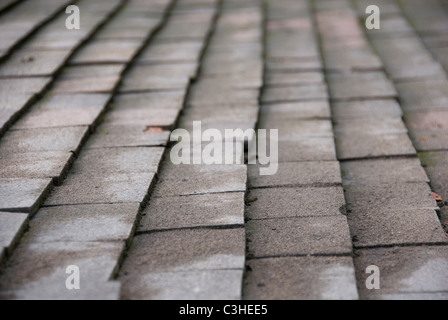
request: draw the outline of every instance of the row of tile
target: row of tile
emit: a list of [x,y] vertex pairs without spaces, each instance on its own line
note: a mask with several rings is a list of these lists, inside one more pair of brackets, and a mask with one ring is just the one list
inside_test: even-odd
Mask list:
[[[244,195],[246,189],[247,169],[243,162],[239,164],[204,164],[201,156],[205,146],[205,141],[199,156],[192,150],[184,150],[190,164],[172,164],[171,155],[176,146],[169,148],[152,195],[137,231],[137,235],[124,263],[118,279],[123,282],[123,299],[241,299],[241,287],[245,260]],[[228,0],[223,2],[215,27],[202,60],[200,75],[192,86],[184,109],[177,126],[195,135],[193,121],[201,121],[201,129],[214,128],[223,134],[225,129],[241,129],[254,128],[257,119],[259,89],[262,81],[262,14],[260,1],[241,1]],[[218,141],[215,150],[224,148]],[[236,146],[243,153],[242,145],[237,142]]]
[[[406,121],[411,130],[411,135],[418,151],[423,164],[431,180],[431,185],[434,191],[444,199],[448,199],[447,181],[442,172],[446,171],[448,160],[448,128],[447,124],[448,114],[446,107],[448,99],[448,84],[446,77],[442,80],[427,79],[423,82],[411,82],[407,87],[405,83],[401,92],[403,100],[411,101],[414,108],[406,114]],[[401,5],[407,18],[414,27],[425,45],[434,56],[442,65],[447,73],[448,69],[448,41],[447,34],[448,26],[447,22],[448,16],[447,8],[443,6],[443,2],[435,1],[428,1],[424,7],[415,1],[402,3]],[[441,202],[441,221],[448,233],[448,209],[445,203]],[[427,22],[423,23],[422,18]]]
[[[330,92],[335,119],[335,130],[339,160],[345,160],[342,164],[342,175],[347,207],[347,213],[353,244],[356,249],[354,258],[360,295],[364,299],[377,299],[398,298],[406,292],[425,298],[431,292],[436,296],[438,276],[427,273],[427,265],[438,265],[437,259],[445,259],[442,249],[433,251],[435,258],[428,261],[419,260],[422,244],[440,245],[447,242],[436,213],[437,206],[428,184],[429,180],[416,156],[415,150],[409,137],[402,118],[403,112],[395,99],[397,95],[394,85],[382,71],[358,70],[352,69],[353,75],[341,75],[342,80],[350,76],[361,83],[331,82],[335,75],[329,75]],[[373,53],[362,28],[357,19],[357,14],[348,1],[339,1],[337,9],[329,10],[319,24],[325,47],[325,33],[331,41],[339,42],[338,34],[347,42],[341,49],[346,51],[349,56],[360,51]],[[381,290],[368,290],[364,283],[366,279],[366,268],[369,264],[379,266],[382,275]],[[395,82],[406,73],[406,62],[400,70],[400,63],[383,60],[386,68]],[[371,38],[375,43],[390,36],[390,27],[386,23],[378,34],[371,32]],[[328,18],[338,19],[342,14],[353,23],[340,24],[336,27],[328,28]],[[426,280],[432,278],[434,285],[427,284],[421,287],[422,277]],[[324,63],[330,61],[333,53],[329,49]],[[397,73],[391,72],[388,68],[389,63],[396,68]],[[397,249],[401,245],[411,246],[406,250]],[[359,11],[365,10],[364,3],[359,3]],[[383,47],[390,51],[393,45],[388,44]],[[391,274],[399,276],[399,280],[391,279]],[[394,40],[400,41],[403,37],[397,35]],[[346,38],[346,33],[351,33],[351,37]],[[406,271],[421,269],[412,273]],[[374,60],[381,61],[376,55]],[[393,10],[393,5],[386,10]]]
[[[28,229],[21,242],[6,263],[5,272],[0,280],[1,296],[9,298],[27,299],[36,297],[48,299],[60,298],[105,299],[118,299],[120,294],[120,283],[108,281],[116,272],[127,242],[132,234],[136,220],[158,167],[164,148],[129,147],[124,143],[133,139],[112,127],[98,127],[103,136],[94,132],[85,149],[80,150],[89,134],[89,129],[94,129],[101,120],[102,113],[106,112],[105,123],[114,124],[114,120],[108,120],[107,115],[114,116],[114,110],[108,112],[107,106],[117,90],[123,73],[152,36],[154,32],[166,19],[163,9],[169,10],[171,1],[158,1],[153,2],[131,2],[113,18],[112,23],[118,20],[114,25],[130,32],[133,28],[133,13],[139,12],[142,16],[150,15],[156,7],[162,10],[157,12],[158,24],[147,24],[146,34],[138,40],[139,45],[119,64],[78,65],[69,61],[72,65],[64,69],[52,88],[7,134],[2,141],[5,155],[14,158],[19,151],[25,164],[8,170],[14,176],[28,167],[28,175],[48,174],[50,166],[57,174],[59,187],[55,188],[36,215],[30,220]],[[83,286],[81,291],[70,291],[65,288],[66,268],[71,264],[79,267]],[[77,157],[72,168],[68,169],[67,159],[57,159],[58,152],[73,157],[72,152],[76,153]],[[165,99],[165,104],[183,98],[185,90]],[[90,52],[96,45],[95,41],[85,45],[79,53]],[[119,142],[107,137],[107,130],[123,137]],[[42,169],[36,170],[32,157],[39,159]],[[109,23],[95,35],[100,36],[108,31]],[[163,99],[156,96],[152,98],[154,104]],[[17,194],[6,198],[17,202]],[[121,106],[119,97],[114,102],[117,108]],[[94,86],[99,83],[103,86],[101,91]],[[11,140],[14,135],[16,144],[11,146]],[[62,166],[67,176],[60,175]],[[102,77],[110,77],[110,81],[102,81]],[[74,92],[66,92],[61,88],[66,88]],[[109,58],[106,51],[104,62]],[[34,150],[35,154],[29,154],[30,149]],[[26,194],[38,196],[36,192]],[[39,261],[36,267],[36,255]]]
[[[341,183],[340,168],[336,158],[334,138],[326,85],[322,70],[315,66],[311,69],[300,69],[301,64],[314,61],[320,66],[320,55],[312,18],[311,1],[276,0],[267,2],[267,56],[265,82],[259,129],[278,129],[279,151],[279,170],[275,176],[260,176],[257,167],[250,168],[249,173],[250,190],[246,203],[247,256],[248,260],[244,291],[244,299],[358,299],[353,262],[351,257],[352,247],[345,211],[345,202]],[[299,69],[284,71],[272,66],[270,61],[283,62],[287,61],[294,62]],[[336,283],[344,283],[344,287],[335,287]]]

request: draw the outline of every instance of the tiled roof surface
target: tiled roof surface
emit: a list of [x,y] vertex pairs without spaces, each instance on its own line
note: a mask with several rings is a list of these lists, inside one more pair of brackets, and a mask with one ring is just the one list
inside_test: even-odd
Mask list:
[[[0,299],[448,299],[448,177],[448,0],[376,0],[381,12],[381,30],[368,30],[364,25],[368,0],[0,0]],[[272,175],[260,175],[261,164],[251,164],[250,150],[254,137],[235,143],[247,160],[231,164],[205,164],[194,149],[184,151],[193,164],[175,164],[170,156],[178,147],[169,138],[175,128],[195,134],[196,122],[224,137],[226,129],[278,129],[278,171]],[[368,265],[381,269],[381,290],[369,290],[365,284]],[[73,291],[66,288],[67,266],[79,267],[82,288]],[[81,13],[80,29],[66,29],[68,5],[76,5]]]

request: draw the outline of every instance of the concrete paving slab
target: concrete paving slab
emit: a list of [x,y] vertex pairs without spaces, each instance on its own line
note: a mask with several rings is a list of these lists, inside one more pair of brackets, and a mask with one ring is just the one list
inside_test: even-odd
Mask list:
[[220,108],[202,108],[199,106],[192,106],[185,110],[182,114],[182,122],[195,121],[200,121],[204,123],[216,123],[247,122],[255,121],[257,119],[259,110],[257,106],[250,105],[231,106],[224,106],[224,105]]
[[50,94],[33,106],[33,108],[16,123],[15,128],[21,129],[53,127],[84,126],[92,125],[103,112],[110,98],[109,95],[90,94],[88,95],[83,94],[73,95],[52,95]]
[[400,183],[429,183],[429,179],[419,160],[415,158],[416,159],[376,159],[360,161],[349,161],[341,163],[342,176],[344,185],[364,185],[377,184]]
[[332,104],[332,109],[333,117],[336,121],[349,120],[365,119],[380,118],[402,118],[403,113],[399,104],[394,100],[391,99],[387,100],[371,100],[365,101],[343,102],[337,102]]
[[250,165],[248,171],[249,169],[250,184],[251,188],[276,187],[301,186],[313,185],[317,186],[331,184],[337,184],[341,183],[340,170],[339,163],[335,161],[329,161],[327,162],[309,162],[287,163],[279,163],[278,172],[274,175],[269,175],[263,176],[259,175],[259,165]]
[[234,89],[230,90],[222,88],[210,87],[201,83],[197,84],[192,84],[187,102],[187,105],[200,105],[211,106],[232,105],[236,105],[258,103],[259,97],[259,90],[257,89],[236,90]]
[[50,196],[44,204],[48,206],[59,205],[100,204],[106,204],[119,203],[136,202],[140,203],[145,201],[148,195],[148,191],[154,179],[154,173],[141,173],[117,174],[111,174],[107,176],[94,177],[93,181],[90,174],[82,175],[79,174],[74,176],[69,175],[62,186],[55,188]]
[[402,106],[405,111],[410,112],[426,111],[429,109],[445,109],[448,104],[448,81],[444,80],[437,80],[430,80],[409,82],[397,83],[396,87],[399,93]]
[[133,277],[123,276],[119,279],[123,282],[122,299],[143,300],[241,300],[241,286],[243,275],[243,270],[201,270],[203,271],[181,272],[164,272],[156,273],[149,272]]
[[[0,297],[8,299],[32,300],[37,299],[49,300],[58,299],[119,299],[119,285],[115,283],[109,283],[109,279],[114,273],[125,244],[121,242],[67,242],[31,243],[24,240],[9,260],[4,270],[5,274],[0,281]],[[80,277],[80,290],[67,290],[66,285],[67,275],[66,268],[73,265],[79,267]]]
[[75,175],[79,174],[88,175],[92,177],[104,176],[108,176],[112,174],[143,173],[156,173],[162,156],[164,152],[164,148],[133,148],[118,148],[96,149],[90,149],[82,153],[77,160],[70,173],[71,175]]
[[380,270],[380,290],[367,290],[365,285],[359,285],[361,299],[392,299],[406,294],[413,294],[417,295],[442,293],[448,291],[446,278],[447,258],[447,253],[446,246],[433,247],[425,246],[419,247],[399,247],[355,250],[358,256],[356,265],[358,281],[360,284],[364,284],[369,275],[365,273],[367,266],[372,265],[378,266]]
[[358,295],[353,263],[351,258],[347,257],[284,257],[286,258],[264,259],[255,259],[248,262],[250,269],[247,273],[244,283],[244,300],[358,300]]
[[54,84],[52,90],[53,94],[65,94],[88,93],[110,93],[115,89],[120,79],[125,66],[124,64],[112,64],[114,65],[73,66],[64,68],[63,71]]
[[320,255],[324,254],[329,255],[349,255],[352,251],[352,245],[347,220],[345,216],[340,215],[338,216],[316,217],[288,218],[260,220],[251,220],[246,224],[246,228],[248,243],[248,257],[252,258],[273,257]]
[[70,59],[70,64],[102,63],[129,63],[143,44],[143,40],[133,40],[129,39],[127,40],[122,39],[120,40],[99,40],[89,43],[84,46],[76,53],[74,57]]
[[436,209],[438,208],[430,189],[427,183],[408,183],[393,182],[386,184],[354,185],[344,185],[347,205],[356,213],[360,212],[363,214],[374,213],[387,210],[401,211],[405,209]]
[[70,52],[66,50],[53,50],[51,51],[29,51],[31,52],[21,51],[16,53],[8,60],[8,64],[5,64],[0,67],[0,77],[21,76],[51,76],[60,68],[61,68],[69,56]]
[[278,129],[278,134],[279,140],[284,141],[295,141],[299,139],[316,138],[329,138],[333,137],[333,129],[332,124],[330,120],[306,120],[290,121],[272,120],[268,118],[262,118],[259,123],[259,129]]
[[24,112],[33,100],[33,94],[10,94],[8,95],[4,95],[0,97],[0,135],[4,133],[11,124]]
[[11,249],[15,244],[27,225],[28,215],[23,213],[0,212],[0,247],[7,249]]
[[88,129],[87,127],[60,127],[56,128],[38,128],[27,130],[10,130],[4,136],[0,145],[0,154],[9,153],[22,153],[37,152],[54,151],[77,152],[80,146],[87,135]]
[[103,124],[118,125],[143,125],[149,127],[173,127],[177,119],[180,110],[176,108],[134,108],[130,107],[128,108],[124,107],[116,108],[113,107],[105,116],[103,120]]
[[27,235],[27,239],[33,243],[66,242],[96,242],[119,241],[127,241],[133,231],[139,210],[140,203],[128,203],[126,204],[84,205],[48,207],[41,208],[31,221]]
[[100,126],[96,129],[95,134],[90,137],[84,148],[89,149],[96,149],[120,147],[142,147],[165,146],[169,140],[170,134],[171,132],[158,127],[152,127],[137,125],[110,125],[106,124]]
[[0,79],[0,94],[3,96],[7,94],[34,94],[42,92],[46,88],[50,82],[51,78],[49,77],[31,77],[29,78],[20,78],[4,79]]
[[197,62],[199,59],[204,46],[203,42],[199,41],[191,41],[193,42],[161,43],[155,43],[146,49],[144,51],[138,58],[137,61],[141,63],[180,62]]
[[411,137],[417,150],[422,151],[427,151],[448,149],[448,110],[430,110],[423,112],[407,114],[404,119],[409,129]]
[[322,62],[317,58],[306,58],[302,59],[268,59],[266,62],[266,67],[267,71],[272,72],[280,73],[293,71],[298,72],[315,71],[319,71],[323,69]]
[[245,252],[245,235],[243,227],[235,229],[192,229],[178,230],[139,235],[134,240],[134,244],[130,251],[126,264],[122,269],[131,271],[126,265],[132,266],[133,273],[162,272],[178,272],[211,270],[236,269],[242,270],[244,268]]
[[247,170],[246,165],[175,165],[170,163],[164,166],[161,170],[157,185],[153,193],[153,197],[166,197],[180,195],[187,195],[230,192],[242,192],[246,190]]
[[324,53],[325,69],[330,72],[340,72],[363,71],[383,70],[383,65],[381,61],[377,55],[370,49],[364,48],[352,48],[349,50],[345,50],[341,49],[337,50],[331,50]]
[[10,154],[6,153],[1,155],[0,162],[0,178],[51,178],[57,181],[64,176],[73,160],[73,153],[62,151],[49,151],[47,152],[15,153]]
[[261,102],[265,104],[272,103],[294,102],[316,100],[324,100],[328,98],[326,86],[320,85],[316,85],[312,86],[289,87],[275,88],[266,88],[263,93]]
[[357,159],[366,158],[392,156],[398,156],[403,155],[407,156],[412,155],[416,155],[416,152],[412,143],[407,133],[403,133],[383,134],[377,135],[361,134],[358,132],[352,135],[336,136],[336,146],[339,160]]
[[345,212],[345,201],[342,187],[331,187],[327,188],[290,188],[268,189],[255,189],[250,191],[247,197],[246,212],[247,219],[264,219],[294,217],[325,216],[337,216]]
[[143,212],[142,217],[139,227],[140,231],[162,230],[178,228],[186,228],[212,226],[244,225],[244,193],[238,192],[236,193],[227,193],[173,197],[165,198],[153,198]]
[[115,108],[120,110],[135,109],[159,109],[182,109],[186,94],[186,90],[177,90],[179,91],[155,92],[132,94],[119,94],[115,96],[114,100],[114,104]]
[[49,190],[52,184],[52,179],[36,179],[14,178],[0,178],[0,211],[11,212],[21,212],[33,214],[36,212]]
[[266,75],[265,84],[269,86],[294,86],[307,85],[320,84],[324,83],[324,75],[320,72],[303,72],[299,73],[282,73],[284,74],[276,73],[269,73]]
[[396,91],[393,85],[382,72],[369,72],[367,73],[362,73],[346,75],[330,75],[328,78],[331,98],[337,100],[356,100],[370,98],[380,99],[395,98],[397,95]]
[[[312,161],[337,161],[336,152],[333,137],[323,138],[315,138],[311,137],[302,139],[287,141],[282,140],[278,142],[278,162],[289,162]],[[267,141],[267,150],[271,150],[270,141]]]
[[125,78],[119,91],[122,93],[127,92],[132,92],[156,90],[169,89],[174,89],[178,90],[186,88],[189,82],[196,74],[198,66],[196,63],[187,63],[183,64],[172,64],[150,65],[140,65],[136,68],[132,68]]
[[279,121],[284,120],[315,119],[317,118],[324,119],[328,119],[331,117],[329,103],[326,101],[310,101],[308,102],[284,103],[262,105],[260,112],[260,119],[279,120]]
[[406,133],[408,132],[407,128],[403,122],[401,118],[371,118],[369,119],[361,119],[345,121],[340,121],[336,122],[334,130],[336,135],[343,137],[348,136],[348,137],[359,134],[364,135],[376,135],[393,134]]
[[445,173],[448,168],[448,152],[443,151],[441,152],[422,152],[418,155],[423,166],[426,172],[429,177],[432,189],[442,197],[444,201],[448,201],[448,178]]
[[353,239],[353,245],[356,247],[367,247],[399,245],[442,243],[448,243],[448,240],[435,211],[431,209],[394,209],[390,210],[385,209],[371,210],[354,210],[348,215],[348,219]]

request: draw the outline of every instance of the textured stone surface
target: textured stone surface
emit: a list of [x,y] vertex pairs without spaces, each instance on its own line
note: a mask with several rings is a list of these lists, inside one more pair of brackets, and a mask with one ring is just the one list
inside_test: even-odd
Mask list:
[[301,73],[286,73],[282,74],[276,73],[267,74],[265,81],[265,84],[271,86],[282,86],[286,85],[291,86],[305,85],[316,84],[323,84],[324,80],[323,74],[319,72],[303,72]]
[[340,216],[316,217],[290,218],[259,220],[254,220],[250,221],[246,224],[246,228],[248,243],[248,257],[268,257],[305,255],[328,254],[336,255],[345,254],[350,254],[352,250],[352,244],[350,239],[346,216],[338,215]]
[[5,95],[0,97],[0,135],[8,128],[8,126],[12,123],[19,117],[22,112],[26,110],[28,105],[33,101],[33,95],[29,94],[11,94]]
[[338,159],[343,160],[361,158],[382,157],[384,156],[413,155],[417,154],[407,133],[397,133],[376,135],[362,134],[358,132],[353,132],[353,134],[341,136],[337,135],[336,140]]
[[255,259],[248,262],[250,269],[247,273],[245,280],[244,299],[251,300],[358,300],[358,295],[354,270],[352,259],[348,257],[284,257],[286,258],[266,259]]
[[28,216],[22,213],[18,213],[0,212],[0,247],[5,248],[9,248],[13,246],[17,240],[17,239],[21,232],[25,228]]
[[321,85],[316,85],[312,86],[287,87],[277,88],[268,88],[263,92],[262,101],[264,103],[294,102],[301,101],[325,99],[328,97],[327,90],[325,86]]
[[332,103],[332,109],[333,117],[336,121],[345,120],[350,120],[374,118],[400,118],[403,114],[399,104],[394,100],[370,100],[366,101],[360,101],[348,102]]
[[422,78],[429,77],[444,79],[445,78],[443,69],[441,65],[433,59],[432,55],[426,50],[420,40],[415,37],[405,37],[403,38],[381,39],[380,40],[374,39],[373,44],[379,55],[382,59],[389,74],[391,74],[392,78],[397,80]]
[[37,210],[48,191],[51,185],[51,179],[36,179],[14,178],[0,178],[0,210],[3,211],[24,212],[33,214]]
[[136,61],[143,62],[149,62],[153,63],[160,62],[196,62],[199,58],[201,52],[204,46],[202,42],[182,42],[172,43],[168,42],[166,43],[160,42],[162,43],[157,43],[147,49],[146,48],[140,57]]
[[332,123],[328,120],[315,120],[293,121],[278,121],[267,119],[260,119],[259,128],[264,129],[278,129],[278,134],[279,140],[286,141],[292,141],[300,139],[313,138],[324,138],[333,137]]
[[182,122],[195,121],[201,120],[204,123],[220,123],[243,122],[248,122],[253,121],[257,119],[258,113],[258,107],[253,106],[249,104],[246,106],[242,105],[238,106],[223,106],[218,111],[214,108],[210,108],[192,107],[185,111],[182,116]]
[[0,153],[6,152],[9,153],[24,153],[33,152],[56,151],[76,152],[82,142],[85,138],[87,133],[87,127],[58,127],[56,128],[39,128],[27,130],[12,130],[6,133],[0,144]]
[[168,65],[170,64],[152,65],[139,65],[138,67],[131,69],[124,81],[122,87],[120,88],[120,92],[132,92],[156,90],[169,89],[175,89],[177,90],[186,88],[191,78],[193,78],[196,72],[198,65],[194,63],[176,64]]
[[287,103],[271,104],[263,105],[260,110],[260,117],[262,121],[265,118],[272,120],[290,120],[307,119],[326,118],[330,118],[330,109],[328,101],[310,101],[308,102]]
[[322,69],[322,64],[320,60],[316,58],[303,58],[305,59],[285,60],[281,60],[283,59],[277,60],[275,59],[267,60],[266,63],[267,70],[271,72],[287,72],[294,71],[298,72],[303,71],[318,71]]
[[73,126],[92,125],[99,116],[104,110],[106,105],[110,98],[108,95],[86,95],[80,94],[78,95],[48,95],[32,107],[30,111],[16,124],[15,128],[23,129],[28,128],[63,127]]
[[139,203],[123,204],[87,205],[49,207],[41,208],[32,220],[30,224],[27,236],[28,241],[35,243],[60,242],[87,242],[126,241],[130,236],[135,224],[135,220],[139,210]]
[[[278,159],[279,163],[284,162],[313,161],[336,161],[336,152],[334,144],[334,137],[322,138],[316,138],[310,137],[301,139],[287,141],[281,140],[278,143]],[[270,140],[267,144],[267,150],[270,150]]]
[[170,132],[157,127],[151,127],[139,125],[110,125],[106,124],[98,127],[94,135],[87,141],[85,148],[88,149],[102,148],[121,147],[140,147],[159,146],[166,145],[169,140]]
[[68,52],[65,50],[54,50],[52,51],[38,51],[22,52],[14,54],[10,59],[7,64],[0,67],[0,76],[51,76],[63,65],[68,56]]
[[383,210],[388,210],[401,211],[405,209],[436,209],[437,205],[431,193],[429,186],[425,183],[403,183],[391,181],[390,183],[365,185],[343,185],[346,192],[346,200],[349,207],[357,212],[362,212],[363,214],[374,213]]
[[418,151],[426,151],[448,149],[448,110],[434,111],[436,110],[429,110],[424,113],[409,114],[405,116],[405,122],[409,129],[411,137]]
[[79,51],[70,61],[72,64],[95,63],[128,63],[135,55],[140,47],[144,43],[140,40],[122,40],[119,41],[115,40],[99,40],[88,44]]
[[331,161],[327,162],[310,162],[288,163],[279,163],[278,172],[274,175],[269,175],[263,176],[259,175],[259,166],[251,165],[249,168],[250,186],[253,188],[262,187],[266,187],[312,185],[336,184],[341,183],[340,170],[339,163],[335,161]]
[[121,74],[123,71],[124,65],[117,64],[113,65],[81,66],[65,67],[61,75],[55,82],[52,89],[54,94],[65,94],[88,93],[110,93],[115,89],[120,79]]
[[401,118],[373,118],[369,119],[359,119],[351,121],[340,121],[335,124],[334,130],[336,134],[342,138],[350,137],[357,135],[377,135],[392,134],[407,133],[408,130],[403,122]]
[[50,81],[50,77],[33,77],[31,78],[22,78],[4,79],[0,79],[0,92],[3,97],[6,94],[17,94],[21,93],[26,94],[33,94],[38,93],[44,90]]
[[155,272],[178,272],[208,270],[237,269],[244,269],[245,237],[244,229],[238,228],[236,229],[224,229],[220,230],[214,229],[195,229],[178,230],[139,235],[134,240],[134,244],[129,253],[129,256],[122,270],[132,271],[128,266],[132,266],[134,272],[140,273]]
[[444,151],[442,152],[425,152],[419,153],[419,157],[430,179],[432,189],[442,197],[446,202],[448,199],[448,178],[445,173],[448,168],[448,152]]
[[80,155],[70,173],[72,175],[82,174],[85,175],[89,175],[93,177],[106,176],[113,174],[119,174],[156,172],[164,150],[163,148],[109,148],[104,150],[98,149],[90,149]]
[[159,92],[155,92],[132,94],[118,94],[114,99],[114,104],[116,109],[126,109],[130,108],[135,109],[167,109],[165,108],[174,109],[181,109],[183,105],[186,93],[186,90],[179,90],[175,91]]
[[[42,299],[46,300],[63,299],[119,299],[119,284],[108,281],[113,274],[124,246],[122,242],[67,242],[31,243],[26,241],[21,243],[6,265],[4,275],[0,281],[0,297],[7,299]],[[78,266],[80,271],[80,284],[81,290],[67,290],[65,284],[67,279],[66,268],[72,265]],[[19,269],[13,267],[20,264]]]
[[333,50],[326,53],[325,58],[325,68],[329,71],[343,72],[346,71],[364,71],[381,70],[383,66],[382,62],[376,54],[370,50],[364,48],[360,49],[344,50],[346,49]]
[[177,165],[169,164],[162,168],[159,178],[159,182],[156,187],[153,194],[156,197],[162,197],[178,195],[185,195],[229,192],[246,191],[247,170],[245,165]]
[[149,272],[141,274],[136,278],[127,277],[126,274],[119,278],[123,281],[122,296],[123,299],[146,300],[241,300],[241,286],[243,275],[243,270],[200,270],[202,271],[179,272]]
[[240,192],[236,193],[229,193],[173,197],[165,198],[153,198],[150,203],[143,212],[143,216],[139,228],[140,231],[194,227],[215,226],[244,225],[244,193]]
[[149,127],[172,127],[176,121],[179,111],[177,108],[137,108],[121,106],[118,108],[114,108],[105,116],[104,121],[105,124],[120,125],[143,125]]
[[448,82],[445,80],[427,80],[423,81],[407,82],[397,84],[397,89],[399,93],[401,102],[404,110],[411,112],[416,111],[425,111],[429,109],[443,109],[447,108],[448,102]]
[[367,98],[394,98],[397,94],[394,87],[391,82],[387,79],[383,73],[379,72],[372,72],[370,73],[362,73],[346,75],[330,75],[328,78],[331,97],[332,99],[343,100],[349,100]]
[[141,202],[145,200],[150,186],[151,186],[155,173],[141,173],[117,174],[112,174],[96,177],[92,180],[90,174],[82,175],[68,176],[63,185],[54,189],[52,193],[45,203],[47,205],[66,205],[89,204],[124,203],[129,202]]
[[357,274],[359,283],[364,283],[368,276],[365,272],[367,266],[372,265],[378,266],[381,272],[381,290],[367,290],[365,286],[359,286],[361,298],[366,299],[393,299],[397,296],[402,295],[414,294],[418,296],[421,294],[434,294],[448,291],[446,278],[447,270],[447,246],[435,247],[422,246],[418,247],[401,248],[399,247],[362,250],[355,251],[359,257],[357,265]]
[[392,245],[434,243],[448,243],[448,241],[435,211],[431,209],[385,209],[379,208],[375,210],[368,209],[364,210],[356,208],[347,216],[354,241],[353,246],[358,247],[387,246]]
[[52,178],[57,180],[65,174],[68,166],[70,165],[73,159],[73,153],[62,151],[50,151],[46,152],[38,152],[22,153],[2,154],[0,160],[0,178]]
[[247,198],[246,215],[248,219],[266,219],[273,218],[296,217],[323,216],[333,216],[340,215],[342,210],[344,212],[345,201],[343,191],[341,187],[331,187],[329,188],[289,188],[267,189],[256,189],[250,191]]
[[354,161],[349,161],[341,163],[342,174],[344,185],[368,185],[377,184],[400,183],[428,183],[429,180],[418,159],[376,159],[372,160]]

